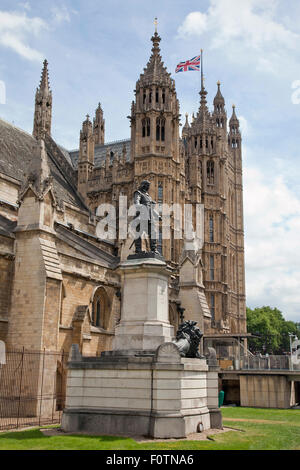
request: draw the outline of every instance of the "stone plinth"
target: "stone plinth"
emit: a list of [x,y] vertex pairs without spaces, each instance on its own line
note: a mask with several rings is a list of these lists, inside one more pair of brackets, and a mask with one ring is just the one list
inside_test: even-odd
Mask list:
[[[177,347],[171,343],[165,343],[159,347],[154,354],[143,352],[128,356],[113,354],[100,357],[81,357],[78,348],[73,348],[75,352],[69,366],[67,388],[66,407],[63,414],[62,427],[66,432],[91,432],[100,434],[123,435],[143,435],[158,438],[182,438],[191,433],[211,428],[212,409],[214,424],[216,421],[216,413],[218,405],[218,374],[211,375],[206,360],[181,358]],[[218,427],[223,426],[220,418]]]
[[119,266],[119,270],[122,280],[122,293],[121,320],[115,331],[115,336],[113,344],[113,350],[154,350],[163,343],[172,341],[174,334],[173,327],[169,324],[168,301],[168,279],[169,275],[166,263],[160,259],[150,258],[144,259],[128,259]]

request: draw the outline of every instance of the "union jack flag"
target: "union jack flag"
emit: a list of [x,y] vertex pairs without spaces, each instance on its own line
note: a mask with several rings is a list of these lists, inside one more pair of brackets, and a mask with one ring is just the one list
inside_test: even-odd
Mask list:
[[176,68],[175,73],[179,72],[188,71],[195,71],[200,70],[200,55],[196,56],[190,60],[184,61],[179,63]]

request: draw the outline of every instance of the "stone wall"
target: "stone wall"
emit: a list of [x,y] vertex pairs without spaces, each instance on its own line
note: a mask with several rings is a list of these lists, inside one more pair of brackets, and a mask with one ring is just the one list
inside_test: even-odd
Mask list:
[[251,407],[274,408],[289,408],[294,404],[291,383],[286,376],[282,375],[240,375],[240,384],[241,406]]
[[[73,356],[69,365],[67,385],[66,407],[64,412],[62,426],[65,431],[87,431],[99,433],[149,435],[159,438],[183,437],[192,432],[198,432],[200,424],[203,429],[210,429],[212,412],[219,415],[218,404],[218,371],[210,370],[205,360],[181,358],[175,345],[166,342],[157,349],[155,356],[148,354],[125,356],[118,356],[118,353],[108,353],[100,358],[81,357],[73,347]],[[220,419],[214,421],[220,428],[222,424]]]

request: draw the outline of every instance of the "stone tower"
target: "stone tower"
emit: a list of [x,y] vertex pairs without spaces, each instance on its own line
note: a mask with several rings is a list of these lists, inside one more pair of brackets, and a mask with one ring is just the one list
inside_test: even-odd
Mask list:
[[[159,44],[161,39],[156,30],[151,40],[153,44],[152,53],[146,67],[136,84],[135,100],[132,104],[131,121],[131,158],[134,163],[134,174],[135,186],[143,179],[148,179],[151,183],[150,191],[153,198],[158,204],[165,203],[178,203],[183,200],[184,188],[180,184],[180,172],[183,168],[183,164],[180,159],[179,144],[179,104],[176,93],[174,81],[164,65],[161,57]],[[174,261],[179,255],[179,240],[174,240],[174,227],[171,223],[170,240],[161,240],[162,226],[160,230],[160,236],[158,242],[158,249],[162,249],[164,256],[167,260]]]
[[105,137],[105,121],[103,118],[103,112],[100,102],[97,107],[95,117],[93,121],[93,129],[94,141],[95,145],[104,145]]
[[202,260],[204,268],[204,285],[211,316],[210,325],[206,325],[206,331],[221,331],[225,332],[246,331],[245,308],[244,264],[242,196],[241,138],[239,130],[239,125],[234,109],[230,124],[230,132],[227,134],[227,117],[225,107],[225,101],[222,95],[219,81],[217,92],[213,102],[214,108],[212,114],[208,109],[206,97],[207,93],[202,79],[200,95],[200,106],[197,114],[190,126],[187,119],[183,131],[182,136],[185,148],[187,184],[190,190],[190,200],[192,204],[200,203],[204,205],[204,243],[202,251]]
[[89,118],[89,115],[87,115],[85,120],[82,125],[82,129],[80,132],[80,144],[79,148],[78,169],[78,188],[82,195],[86,195],[86,185],[94,167],[94,141],[93,126]]
[[45,60],[43,64],[43,68],[42,73],[40,84],[36,91],[35,100],[35,108],[34,119],[33,136],[38,139],[45,138],[45,135],[51,135],[52,106],[52,92],[49,85],[48,66],[47,60]]
[[232,332],[246,331],[246,318],[244,313],[246,308],[245,301],[244,242],[243,203],[242,161],[242,155],[241,146],[242,140],[239,125],[239,121],[235,112],[235,105],[233,105],[233,111],[229,123],[228,148],[229,148],[228,183],[227,210],[229,222],[229,227],[230,249],[228,254],[229,261],[228,265],[230,298],[229,311],[232,319],[230,327]]

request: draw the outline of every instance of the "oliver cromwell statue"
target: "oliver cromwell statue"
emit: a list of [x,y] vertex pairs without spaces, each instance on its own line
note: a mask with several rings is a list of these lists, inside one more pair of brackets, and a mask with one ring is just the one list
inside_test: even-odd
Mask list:
[[150,251],[148,248],[147,252],[152,252],[158,255],[160,255],[157,249],[157,223],[161,218],[155,209],[156,202],[152,200],[152,199],[148,192],[150,186],[150,182],[146,180],[143,180],[139,188],[134,193],[134,202],[136,209],[139,214],[138,219],[138,224],[136,228],[137,232],[139,232],[139,237],[135,239],[135,250],[136,254],[142,254],[142,236],[145,232],[148,236],[150,247]]

